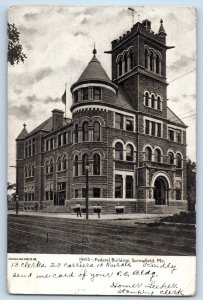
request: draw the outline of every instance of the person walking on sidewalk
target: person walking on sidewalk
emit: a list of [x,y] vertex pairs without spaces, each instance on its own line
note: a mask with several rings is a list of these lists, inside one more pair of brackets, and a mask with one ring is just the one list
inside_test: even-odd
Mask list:
[[17,197],[16,200],[16,206],[15,204],[16,208],[16,215],[18,215],[19,209],[19,203]]
[[101,207],[98,203],[97,206],[98,219],[99,218],[100,218],[101,211]]
[[80,203],[77,202],[76,205],[77,218],[80,214],[80,217],[82,217],[81,212],[81,208]]

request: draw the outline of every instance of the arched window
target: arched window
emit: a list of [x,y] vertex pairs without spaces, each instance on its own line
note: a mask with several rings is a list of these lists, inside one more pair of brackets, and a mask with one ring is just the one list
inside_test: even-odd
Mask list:
[[168,163],[171,165],[175,164],[174,163],[174,154],[171,152],[169,152],[168,155]]
[[117,142],[115,146],[115,159],[118,160],[123,160],[123,146],[121,142]]
[[53,173],[54,165],[53,159],[51,157],[50,162],[50,173]]
[[148,108],[149,104],[149,93],[147,91],[145,94],[145,106],[147,106]]
[[45,163],[45,173],[48,174],[49,172],[49,162],[47,160]]
[[100,141],[100,123],[97,121],[95,121],[93,127],[93,141]]
[[153,71],[154,69],[154,61],[153,52],[150,52],[150,71]]
[[160,149],[155,149],[154,156],[155,163],[156,162],[161,162],[161,153]]
[[31,165],[28,165],[28,177],[31,177],[32,176],[32,172]]
[[151,102],[151,107],[154,108],[155,108],[155,97],[152,93]]
[[130,61],[130,65],[129,63],[130,69],[133,69],[133,52],[131,49],[129,55]]
[[28,168],[26,164],[25,169],[25,178],[29,177],[28,176]]
[[145,68],[148,69],[149,67],[148,60],[149,62],[149,52],[147,48],[145,48]]
[[100,155],[97,153],[96,152],[93,156],[93,175],[100,175]]
[[78,124],[76,124],[75,127],[75,143],[78,143]]
[[126,148],[126,160],[129,161],[133,161],[134,160],[134,156],[133,153],[134,155],[134,150],[132,145],[130,144],[128,144]]
[[67,159],[65,155],[64,154],[62,161],[62,169],[65,170],[67,169]]
[[156,73],[159,74],[160,72],[160,64],[159,66],[160,60],[159,55],[156,55]]
[[60,171],[61,171],[61,158],[59,157],[57,161],[57,170]]
[[176,166],[177,168],[181,168],[182,166],[182,162],[181,155],[178,153],[176,156]]
[[161,110],[161,99],[158,95],[157,100],[157,109],[160,110]]
[[85,153],[82,157],[82,175],[85,175],[86,173],[86,167],[88,164],[88,155],[86,154]]
[[148,161],[152,161],[152,151],[150,147],[146,147],[145,152],[145,160]]
[[118,66],[119,73],[118,74],[120,77],[122,74],[122,61],[120,56],[118,63],[119,68]]
[[35,172],[34,168],[34,164],[32,164],[31,167],[31,176],[34,176],[34,170]]
[[127,54],[124,54],[123,61],[124,59],[124,72],[127,72],[128,71],[127,58]]
[[75,163],[74,161],[75,169],[75,176],[78,176],[78,157],[76,154],[75,159]]
[[86,122],[83,122],[82,127],[82,133],[83,141],[88,141],[88,122],[84,121]]

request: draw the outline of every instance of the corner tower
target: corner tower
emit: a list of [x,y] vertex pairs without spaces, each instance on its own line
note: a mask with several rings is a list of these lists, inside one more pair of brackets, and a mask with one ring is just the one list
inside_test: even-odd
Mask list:
[[167,93],[166,89],[167,85],[166,80],[166,50],[174,47],[166,47],[166,34],[164,29],[162,19],[158,33],[154,33],[151,28],[151,22],[145,19],[142,23],[138,22],[125,34],[118,39],[112,42],[112,49],[110,52],[112,55],[112,81],[116,84],[124,89],[128,95],[130,103],[134,108],[136,110],[159,115],[162,117],[166,117],[167,113]]

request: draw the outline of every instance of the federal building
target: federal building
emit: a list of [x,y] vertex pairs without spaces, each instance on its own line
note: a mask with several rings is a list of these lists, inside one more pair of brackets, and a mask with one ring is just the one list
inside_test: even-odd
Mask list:
[[[111,50],[105,52],[111,55],[112,73],[110,79],[97,58],[97,52],[94,48],[92,58],[78,78],[71,86],[72,100],[71,112],[72,119],[64,117],[64,112],[56,108],[50,113],[50,117],[29,133],[25,125],[16,140],[16,153],[17,193],[20,205],[25,210],[33,210],[36,205],[45,212],[72,212],[78,201],[84,211],[87,196],[90,210],[99,204],[102,209],[102,213],[115,213],[117,208],[123,208],[124,213],[167,213],[187,209],[186,180],[186,126],[180,119],[167,105],[166,51],[174,47],[166,45],[166,33],[161,19],[158,33],[153,32],[150,20],[144,20],[133,25],[131,29],[111,43]],[[65,93],[61,100],[65,102]]]

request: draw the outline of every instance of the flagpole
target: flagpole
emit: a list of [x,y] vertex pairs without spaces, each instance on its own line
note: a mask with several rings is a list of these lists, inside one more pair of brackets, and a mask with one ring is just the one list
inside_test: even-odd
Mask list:
[[65,119],[66,117],[66,110],[67,106],[66,108],[67,102],[67,83],[65,83]]

